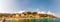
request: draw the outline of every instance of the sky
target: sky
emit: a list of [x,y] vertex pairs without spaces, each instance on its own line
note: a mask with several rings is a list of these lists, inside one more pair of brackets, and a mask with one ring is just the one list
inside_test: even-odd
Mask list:
[[56,16],[60,17],[59,14],[60,16],[60,0],[0,0],[0,12],[16,12],[24,10],[29,11],[36,11],[34,10],[39,9],[39,11],[47,11],[45,12],[50,11],[56,14]]

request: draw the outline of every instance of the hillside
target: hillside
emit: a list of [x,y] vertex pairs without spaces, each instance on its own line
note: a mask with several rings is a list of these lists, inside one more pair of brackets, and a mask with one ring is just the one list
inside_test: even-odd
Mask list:
[[16,18],[16,15],[20,15],[18,16],[20,17],[24,16],[28,18],[28,17],[31,18],[33,17],[38,18],[56,18],[56,16],[50,14],[46,14],[42,13],[44,14],[39,13],[38,15],[38,12],[23,12],[21,13],[11,13],[13,14],[7,13],[0,13],[0,17],[4,17],[2,16],[7,17],[11,17],[15,16]]

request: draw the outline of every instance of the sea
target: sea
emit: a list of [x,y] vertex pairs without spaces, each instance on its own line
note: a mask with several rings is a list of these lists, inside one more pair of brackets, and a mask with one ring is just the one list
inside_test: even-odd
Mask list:
[[33,18],[29,19],[23,19],[15,20],[16,19],[9,20],[4,21],[6,22],[60,22],[60,18],[41,18],[35,19],[37,18]]

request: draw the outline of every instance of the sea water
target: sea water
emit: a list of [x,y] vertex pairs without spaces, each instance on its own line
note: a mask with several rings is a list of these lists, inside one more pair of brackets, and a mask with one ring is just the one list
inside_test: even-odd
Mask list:
[[[19,19],[18,22],[60,22],[60,18],[43,18],[35,19],[37,18],[34,18],[30,19]],[[16,20],[8,20],[5,22],[16,22]]]

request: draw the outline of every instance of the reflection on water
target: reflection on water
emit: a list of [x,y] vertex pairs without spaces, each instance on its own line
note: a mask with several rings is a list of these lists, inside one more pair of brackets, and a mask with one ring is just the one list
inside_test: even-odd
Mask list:
[[10,20],[6,20],[6,22],[60,22],[60,18],[48,18],[50,19],[46,18],[42,18],[36,19],[37,18],[32,18],[30,19],[20,19],[17,21],[14,19]]

